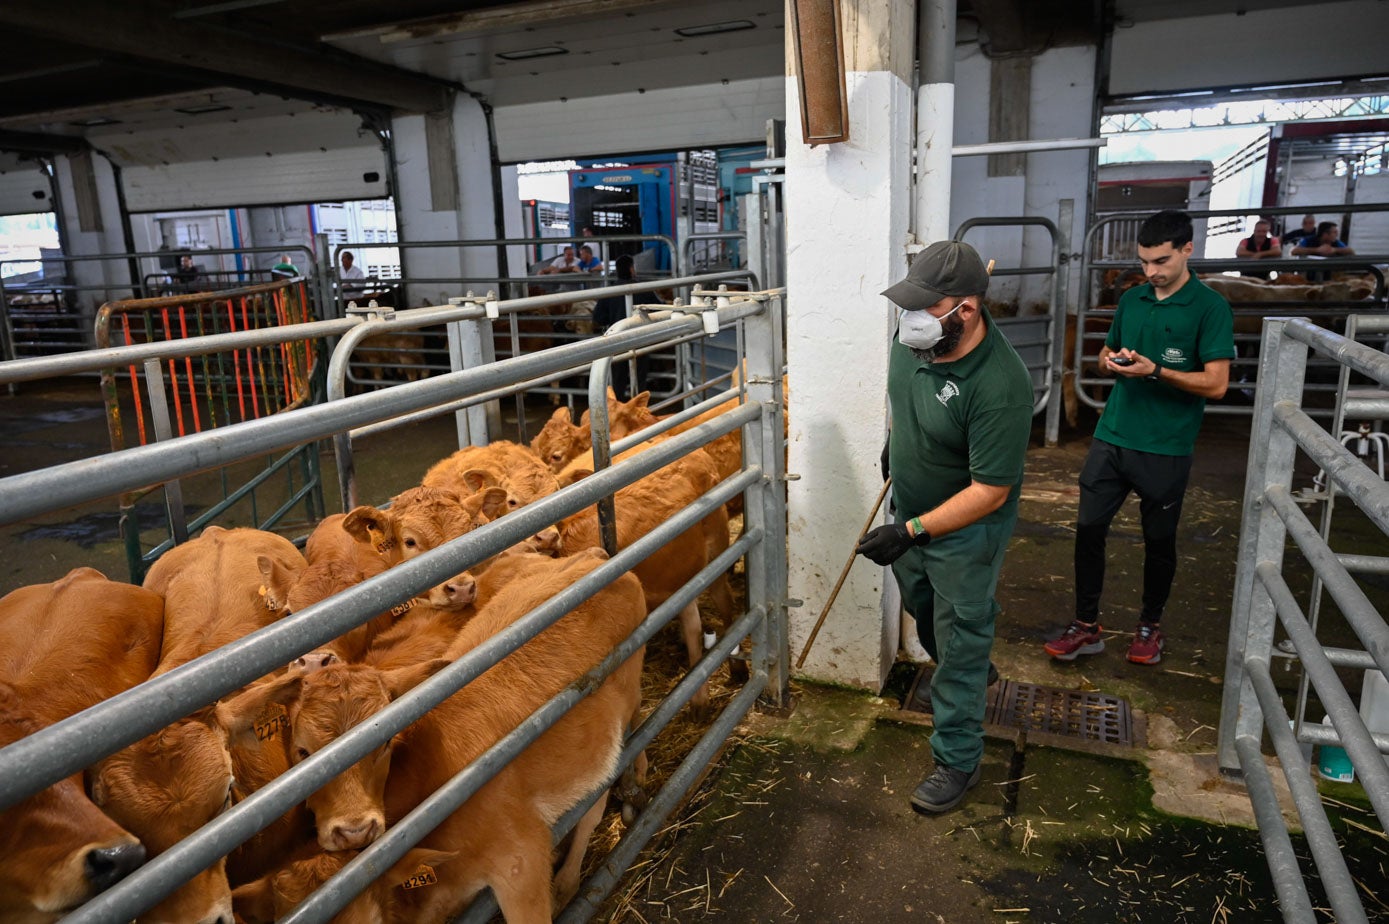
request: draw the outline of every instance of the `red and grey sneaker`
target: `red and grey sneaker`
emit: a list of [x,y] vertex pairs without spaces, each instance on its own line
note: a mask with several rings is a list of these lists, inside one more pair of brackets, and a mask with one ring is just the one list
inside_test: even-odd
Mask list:
[[1070,661],[1081,655],[1090,655],[1102,652],[1105,646],[1101,634],[1102,628],[1098,623],[1093,625],[1074,619],[1058,639],[1047,642],[1044,647],[1045,651],[1056,660]]
[[1127,659],[1131,662],[1142,664],[1157,664],[1161,659],[1161,654],[1164,646],[1163,635],[1157,623],[1140,622],[1127,654]]

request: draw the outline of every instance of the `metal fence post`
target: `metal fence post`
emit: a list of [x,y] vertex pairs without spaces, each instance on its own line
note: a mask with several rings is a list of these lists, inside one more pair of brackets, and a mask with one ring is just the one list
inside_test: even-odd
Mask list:
[[[1300,403],[1308,354],[1307,346],[1283,335],[1286,320],[1269,318],[1264,324],[1258,389],[1251,434],[1263,434],[1267,439],[1251,438],[1234,596],[1231,618],[1218,742],[1218,761],[1222,774],[1239,775],[1240,762],[1234,745],[1243,709],[1251,712],[1251,722],[1260,714],[1244,670],[1245,659],[1255,646],[1267,658],[1276,617],[1267,591],[1256,580],[1256,567],[1265,560],[1281,567],[1287,527],[1266,502],[1265,491],[1270,484],[1289,485],[1297,446],[1290,433],[1274,424],[1274,406],[1281,402]],[[1261,735],[1262,721],[1252,734]]]
[[1056,250],[1056,271],[1053,278],[1051,311],[1052,315],[1050,359],[1045,425],[1045,444],[1049,447],[1058,445],[1060,417],[1064,401],[1063,388],[1064,338],[1069,310],[1069,269],[1071,257],[1071,234],[1074,217],[1074,199],[1063,199],[1060,203],[1054,243]]
[[744,426],[744,465],[755,459],[762,466],[763,478],[745,494],[745,530],[761,529],[764,539],[747,557],[748,607],[762,606],[767,615],[753,635],[753,670],[766,672],[768,680],[765,696],[780,706],[785,701],[789,678],[789,636],[787,624],[786,491],[783,391],[784,350],[783,345],[784,301],[778,296],[764,302],[764,311],[743,321],[746,350],[746,377],[747,401],[761,405],[761,418]]

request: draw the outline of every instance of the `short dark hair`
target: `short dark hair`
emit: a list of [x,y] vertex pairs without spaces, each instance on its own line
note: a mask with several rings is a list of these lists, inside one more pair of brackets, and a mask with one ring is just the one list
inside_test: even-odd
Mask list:
[[624,254],[617,257],[615,261],[615,272],[617,277],[621,279],[635,279],[634,262],[632,255]]
[[1325,234],[1332,228],[1338,228],[1338,223],[1334,221],[1323,221],[1318,224],[1316,235],[1319,237]]
[[1190,216],[1183,211],[1170,209],[1158,212],[1146,219],[1140,227],[1137,237],[1137,244],[1144,247],[1156,247],[1166,242],[1170,242],[1174,248],[1179,249],[1193,240],[1193,228]]

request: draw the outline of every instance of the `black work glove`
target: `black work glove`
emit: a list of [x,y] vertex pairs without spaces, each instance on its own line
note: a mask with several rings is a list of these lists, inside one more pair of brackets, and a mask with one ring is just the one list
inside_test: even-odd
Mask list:
[[881,469],[884,482],[889,478],[889,461],[890,435],[885,440],[880,459]]
[[931,538],[929,532],[923,532],[914,538],[908,535],[906,524],[896,523],[878,527],[868,532],[860,539],[856,549],[856,554],[862,554],[878,565],[889,565],[900,557],[913,545],[923,546],[929,543]]

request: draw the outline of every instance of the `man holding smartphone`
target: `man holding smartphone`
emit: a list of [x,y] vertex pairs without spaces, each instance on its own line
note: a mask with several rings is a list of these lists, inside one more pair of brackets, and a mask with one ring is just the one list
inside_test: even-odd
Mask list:
[[1234,353],[1233,314],[1225,299],[1205,285],[1186,266],[1194,248],[1191,218],[1182,211],[1166,210],[1150,216],[1138,230],[1138,254],[1148,282],[1125,292],[1098,360],[1101,371],[1117,376],[1079,478],[1080,496],[1074,556],[1076,617],[1058,638],[1045,644],[1046,653],[1060,661],[1101,652],[1104,646],[1098,612],[1105,571],[1105,543],[1110,523],[1131,491],[1139,494],[1145,552],[1141,617],[1126,658],[1137,664],[1158,664],[1164,644],[1160,624],[1176,571],[1176,535],[1194,447],[1207,399],[1224,396]]

